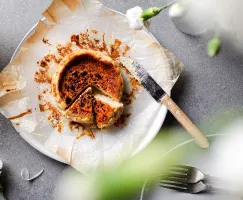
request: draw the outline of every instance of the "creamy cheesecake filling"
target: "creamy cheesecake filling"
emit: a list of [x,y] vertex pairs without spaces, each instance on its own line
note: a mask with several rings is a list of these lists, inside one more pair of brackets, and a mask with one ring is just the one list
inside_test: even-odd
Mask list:
[[123,111],[123,104],[112,99],[104,95],[100,94],[95,94],[94,97],[93,106],[94,104],[93,108],[95,115],[96,120],[96,124],[98,128],[103,129],[108,127],[114,124],[118,119],[121,115]]

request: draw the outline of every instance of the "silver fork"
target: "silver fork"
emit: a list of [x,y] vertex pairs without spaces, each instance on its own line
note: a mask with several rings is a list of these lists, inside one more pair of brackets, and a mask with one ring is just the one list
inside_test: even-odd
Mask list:
[[173,165],[175,166],[171,166],[167,173],[163,173],[161,177],[162,180],[172,181],[176,181],[188,183],[197,183],[201,181],[207,182],[222,181],[221,179],[214,177],[211,176],[203,173],[198,169],[194,167],[187,166],[181,165]]
[[194,167],[187,166],[181,165],[173,165],[169,170],[169,172],[162,174],[161,179],[159,183],[159,186],[169,189],[177,190],[177,191],[195,194],[202,192],[218,192],[228,194],[241,195],[241,193],[237,191],[234,191],[226,189],[216,188],[206,182],[215,182],[213,181],[225,182],[224,180],[219,178],[213,177],[209,175],[204,174],[198,169]]
[[165,188],[175,190],[181,192],[193,194],[197,194],[202,192],[206,192],[215,193],[215,192],[223,194],[232,195],[241,197],[241,199],[243,199],[242,192],[219,188],[213,187],[212,185],[206,184],[205,184],[201,181],[197,183],[192,184],[190,183],[181,182],[167,181],[162,180],[159,182],[159,186]]
[[187,193],[196,194],[202,192],[206,192],[221,191],[221,189],[217,189],[212,187],[211,185],[207,185],[200,181],[200,182],[193,184],[182,182],[163,181],[160,181],[159,186],[165,188]]

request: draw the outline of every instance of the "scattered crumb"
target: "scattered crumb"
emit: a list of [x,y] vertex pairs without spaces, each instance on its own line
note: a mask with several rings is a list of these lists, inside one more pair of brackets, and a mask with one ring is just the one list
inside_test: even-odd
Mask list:
[[95,139],[95,136],[93,132],[90,127],[86,127],[81,124],[76,122],[70,121],[69,126],[70,130],[72,131],[76,129],[77,130],[76,139],[80,139],[81,137],[88,136],[93,139]]
[[16,89],[7,89],[4,91],[8,92],[13,91]]
[[41,112],[45,112],[45,105],[39,104],[40,113]]
[[52,45],[50,44],[48,39],[44,38],[42,40],[44,44],[48,44],[50,46]]
[[96,30],[91,30],[92,33],[97,34],[98,34],[98,31]]
[[14,120],[19,118],[24,117],[24,116],[32,113],[32,109],[28,109],[27,111],[16,116],[14,116],[7,119],[11,120]]
[[38,63],[40,67],[39,71],[36,72],[34,78],[35,82],[40,83],[46,83],[51,84],[52,78],[53,77],[50,77],[49,73],[50,65],[53,61],[54,62],[58,63],[60,61],[54,56],[56,55],[49,54],[47,55],[40,61]]
[[43,94],[47,94],[45,93],[49,92],[49,89],[46,89],[42,91]]
[[80,133],[77,133],[76,138],[77,140],[85,136],[89,136],[91,139],[95,139],[95,136],[93,132],[90,128],[83,128],[83,129],[82,133],[78,132]]
[[57,48],[58,54],[62,57],[64,57],[73,52],[72,48],[70,47],[72,47],[72,43],[68,43],[68,44],[64,46],[60,44],[58,44],[56,48]]
[[122,42],[120,40],[116,39],[115,40],[114,44],[112,44],[110,45],[111,53],[111,58],[116,59],[120,57],[120,47],[122,44]]
[[61,112],[54,106],[49,102],[46,101],[46,103],[44,105],[40,104],[39,105],[40,112],[43,112],[48,111],[49,113],[48,117],[48,121],[52,123],[52,127],[55,128],[57,128],[59,133],[61,133],[63,128],[63,122],[61,120],[62,116],[63,116]]
[[127,113],[129,114],[122,114],[120,118],[116,121],[114,125],[117,127],[123,127],[127,125],[126,122],[126,121],[129,117],[130,119],[131,113]]
[[122,56],[126,56],[129,51],[130,51],[130,47],[126,45],[125,48],[124,53],[123,51]]
[[96,38],[90,37],[90,32],[95,34],[99,34],[97,30],[91,30],[89,33],[89,30],[86,30],[86,32],[83,32],[79,34],[73,34],[71,37],[70,41],[75,43],[80,49],[88,49],[102,52],[107,55],[114,59],[114,60],[119,58],[121,56],[126,56],[130,48],[129,46],[124,44],[125,45],[124,51],[120,48],[123,44],[120,40],[116,39],[115,39],[113,44],[110,44],[109,49],[110,47],[110,52],[109,50],[106,43],[105,38],[105,32],[102,36],[102,40],[99,39],[101,38]]
[[75,128],[78,132],[82,132],[81,131],[83,128],[83,126],[79,123],[71,121],[69,123],[69,127],[72,132]]
[[43,96],[42,95],[38,95],[38,100],[41,101]]
[[35,73],[34,80],[35,82],[40,83],[46,83],[51,84],[52,80],[52,79],[49,75],[49,70],[47,69],[44,70],[40,69],[39,71]]

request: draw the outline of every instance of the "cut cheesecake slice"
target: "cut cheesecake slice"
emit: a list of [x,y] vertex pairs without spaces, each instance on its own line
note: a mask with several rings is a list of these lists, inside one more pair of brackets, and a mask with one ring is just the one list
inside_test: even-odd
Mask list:
[[66,110],[65,115],[67,118],[75,122],[80,123],[86,125],[93,125],[94,123],[93,111],[92,106],[93,101],[92,96],[92,89],[93,88],[89,87],[82,93],[70,107]]
[[118,119],[121,115],[123,111],[124,105],[121,103],[112,99],[111,98],[101,94],[95,94],[94,97],[94,103],[93,101],[94,107],[93,105],[94,112],[96,119],[96,124],[98,128],[102,129],[107,128],[113,125]]

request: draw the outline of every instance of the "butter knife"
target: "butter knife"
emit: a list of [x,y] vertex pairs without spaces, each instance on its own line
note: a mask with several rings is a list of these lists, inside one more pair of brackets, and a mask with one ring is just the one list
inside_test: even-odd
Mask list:
[[164,104],[177,120],[192,137],[197,145],[202,148],[207,148],[209,147],[209,143],[207,139],[204,135],[181,109],[166,93],[156,82],[141,65],[137,62],[131,59],[125,57],[121,57],[120,60],[121,64],[130,72],[132,76],[138,80],[141,84],[156,101]]

